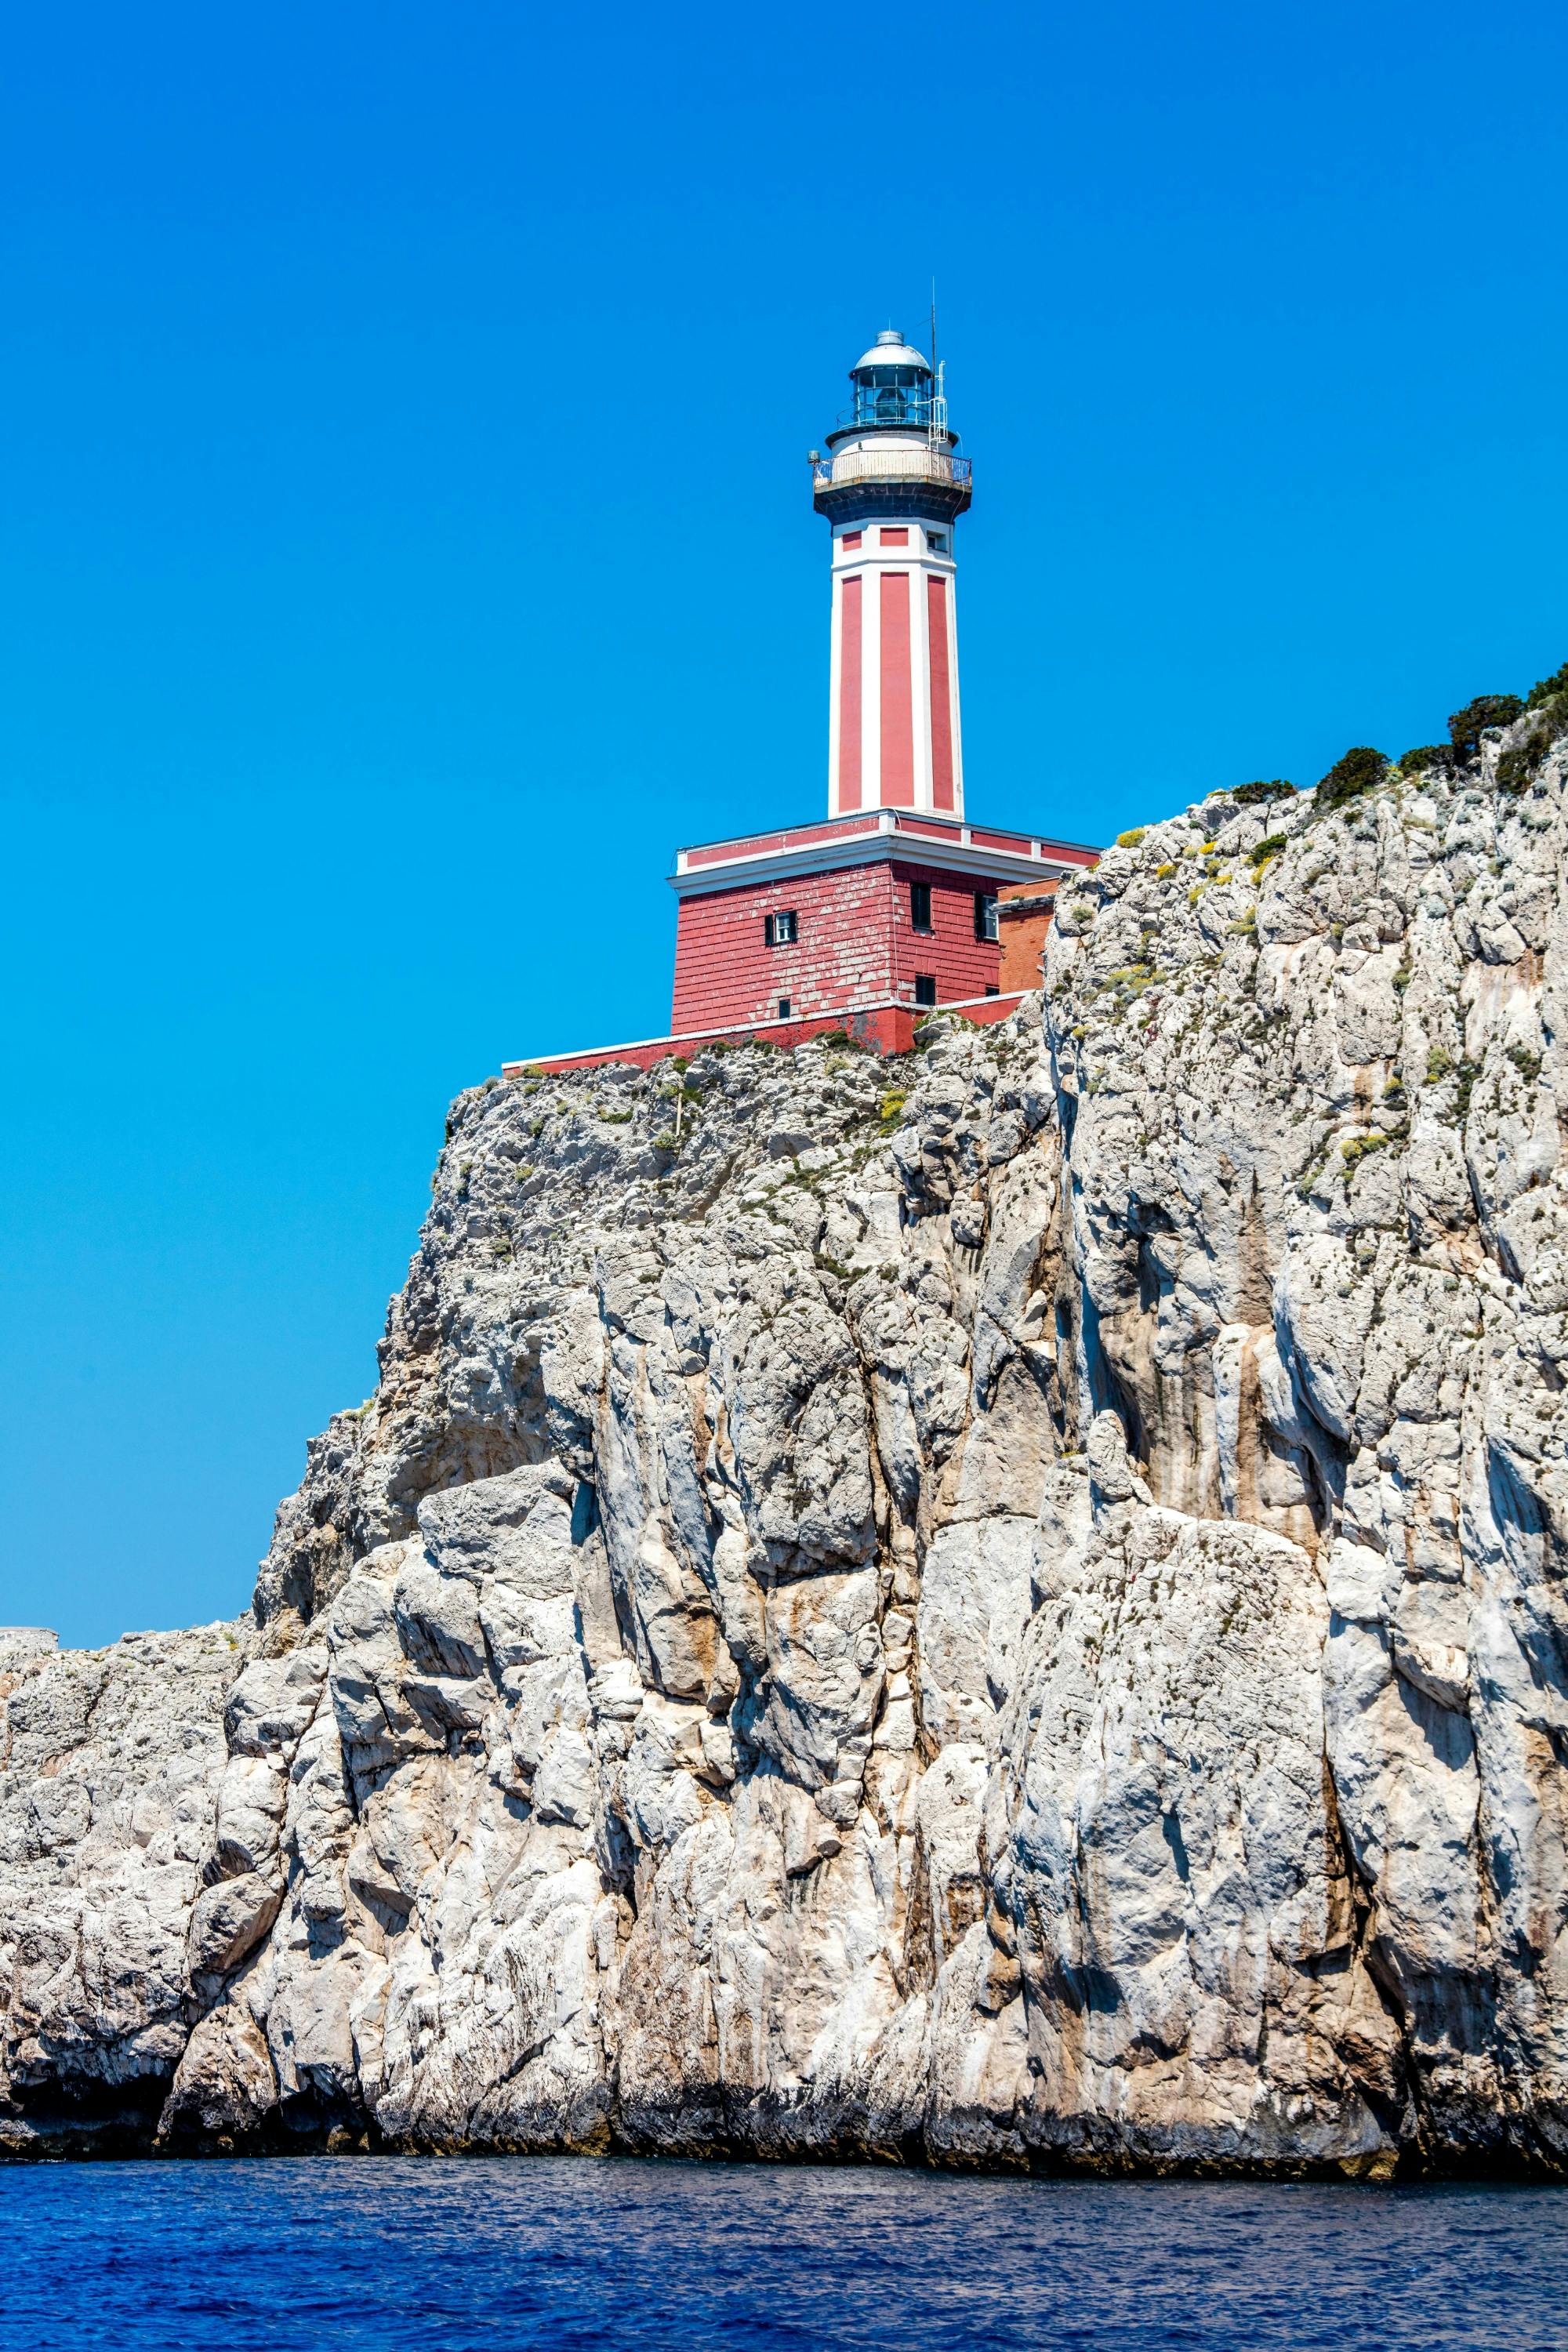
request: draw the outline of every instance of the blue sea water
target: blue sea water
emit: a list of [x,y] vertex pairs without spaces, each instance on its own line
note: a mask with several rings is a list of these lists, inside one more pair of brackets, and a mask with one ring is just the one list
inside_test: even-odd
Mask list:
[[85,2346],[293,2352],[490,2352],[490,2347],[732,2352],[874,2347],[884,2352],[958,2352],[960,2347],[1230,2352],[1561,2352],[1568,2344],[1568,2194],[1549,2189],[1449,2186],[1402,2189],[953,2178],[898,2171],[587,2159],[312,2158],[201,2163],[71,2164],[0,2167],[0,2343],[6,2352]]

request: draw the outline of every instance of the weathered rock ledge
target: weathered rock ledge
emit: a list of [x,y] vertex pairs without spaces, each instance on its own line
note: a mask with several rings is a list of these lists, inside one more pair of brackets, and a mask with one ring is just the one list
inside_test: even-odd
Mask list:
[[1518,791],[1497,790],[1498,737],[1471,769],[1387,783],[1344,808],[1213,800],[1112,852],[1060,913],[1040,1000],[989,1032],[935,1021],[921,1053],[885,1065],[837,1044],[476,1089],[456,1104],[418,1255],[390,1315],[376,1395],[315,1442],[244,1622],[62,1656],[40,1637],[0,1636],[0,2147],[352,2145],[872,2154],[952,2162],[1385,2173],[1471,2164],[1567,2167],[1568,1215],[1564,747]]

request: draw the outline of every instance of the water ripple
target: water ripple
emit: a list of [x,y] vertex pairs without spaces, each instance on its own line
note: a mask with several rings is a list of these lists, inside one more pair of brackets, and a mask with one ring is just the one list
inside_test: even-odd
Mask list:
[[1447,2186],[1399,2189],[1154,2182],[1019,2181],[851,2169],[558,2159],[314,2158],[235,2163],[0,2167],[0,2347],[112,2346],[123,2352],[246,2346],[252,2352],[567,2352],[614,2346],[637,2352],[797,2352],[1040,2347],[1054,2352],[1568,2352],[1568,2199],[1554,2189]]

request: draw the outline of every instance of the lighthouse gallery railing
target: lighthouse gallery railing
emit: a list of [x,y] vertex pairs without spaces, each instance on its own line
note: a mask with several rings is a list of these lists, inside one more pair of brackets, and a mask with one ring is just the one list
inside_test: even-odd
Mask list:
[[831,459],[818,459],[813,465],[814,486],[818,488],[879,481],[923,481],[968,486],[971,482],[971,462],[966,458],[907,445],[897,448],[868,449],[845,452]]

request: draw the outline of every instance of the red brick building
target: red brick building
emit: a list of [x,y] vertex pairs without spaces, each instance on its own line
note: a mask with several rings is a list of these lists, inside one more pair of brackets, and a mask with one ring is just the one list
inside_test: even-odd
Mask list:
[[681,852],[672,881],[679,898],[672,1026],[675,1032],[786,1022],[891,1002],[915,1007],[983,1003],[1003,992],[998,898],[1025,873],[1038,891],[1070,865],[1092,863],[1092,852],[901,810],[881,809],[807,827]]

